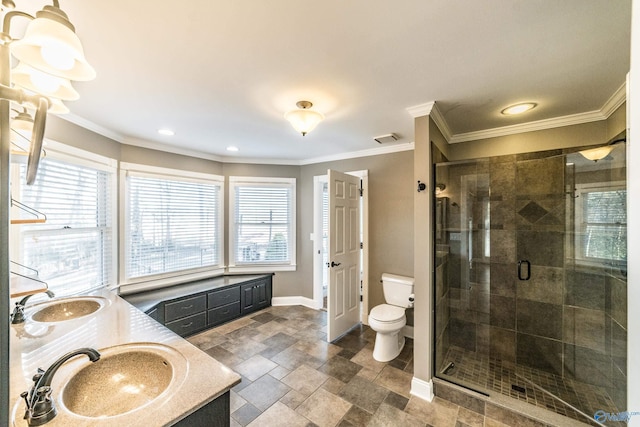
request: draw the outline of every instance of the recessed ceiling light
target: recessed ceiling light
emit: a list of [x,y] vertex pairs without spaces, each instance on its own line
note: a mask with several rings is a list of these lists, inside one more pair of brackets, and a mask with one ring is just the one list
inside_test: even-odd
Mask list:
[[523,113],[532,109],[536,107],[537,105],[538,104],[534,103],[528,102],[530,103],[522,103],[513,105],[506,108],[501,111],[502,114],[507,115],[514,115]]
[[175,132],[169,129],[164,128],[158,130],[158,133],[162,135],[171,136],[175,135]]
[[235,152],[239,151],[238,147],[234,146],[228,146],[226,149],[226,150],[231,152]]

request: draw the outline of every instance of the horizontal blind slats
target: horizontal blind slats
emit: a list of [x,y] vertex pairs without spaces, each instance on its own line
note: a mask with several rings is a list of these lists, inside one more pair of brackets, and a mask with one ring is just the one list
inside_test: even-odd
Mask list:
[[127,266],[127,275],[128,279],[210,266],[219,265],[219,220],[221,184],[217,182],[211,183],[177,180],[170,177],[151,177],[146,174],[141,176],[135,175],[127,175],[128,205],[127,237],[128,241]]
[[[47,218],[46,224],[24,225],[20,228],[22,256],[24,264],[37,270],[41,279],[48,283],[50,289],[60,296],[84,292],[94,288],[113,284],[112,235],[112,220],[111,185],[114,173],[77,165],[54,159],[46,158],[40,164],[38,178],[33,186],[20,185],[20,202],[45,214]],[[21,177],[25,175],[26,167],[21,164]]]

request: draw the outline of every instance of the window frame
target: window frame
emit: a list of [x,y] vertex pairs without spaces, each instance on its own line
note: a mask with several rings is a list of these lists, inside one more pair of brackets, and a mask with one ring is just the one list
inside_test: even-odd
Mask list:
[[[228,248],[229,258],[228,273],[256,273],[280,271],[296,271],[297,267],[296,259],[297,247],[297,239],[296,235],[297,223],[297,216],[296,212],[297,204],[297,178],[269,177],[251,177],[229,176],[229,231]],[[280,188],[287,187],[290,189],[290,204],[288,234],[289,233],[288,247],[289,259],[286,263],[282,262],[262,262],[240,263],[236,260],[237,236],[236,211],[236,188],[243,186],[252,186],[256,186],[267,187],[271,186]]]
[[[45,140],[46,155],[45,159],[49,159],[70,164],[79,167],[83,167],[104,172],[110,174],[110,184],[108,190],[110,195],[109,200],[110,207],[107,211],[111,218],[108,234],[111,240],[110,257],[109,267],[106,272],[111,282],[103,285],[98,285],[72,293],[63,293],[68,296],[85,293],[92,290],[104,288],[109,289],[118,288],[118,232],[119,228],[118,207],[117,160],[49,139]],[[22,225],[10,225],[10,252],[17,255],[13,256],[11,260],[24,265],[23,252],[22,231],[18,228]],[[11,167],[11,189],[13,194],[20,194],[21,187],[27,184],[20,177],[20,167]],[[17,159],[12,157],[11,162],[12,166],[26,162],[26,159]]]
[[[589,257],[585,255],[585,250],[582,239],[586,232],[586,226],[594,223],[587,223],[584,219],[584,195],[588,193],[614,191],[627,190],[626,181],[611,181],[613,182],[601,183],[597,182],[591,183],[575,184],[575,210],[574,216],[575,220],[574,251],[574,259],[577,264],[595,266],[599,266],[605,263],[619,263],[624,261],[608,258],[603,258]],[[628,222],[624,224],[625,235],[627,231]]]
[[[225,253],[224,249],[225,235],[225,177],[218,175],[124,162],[120,162],[120,209],[122,220],[119,237],[119,242],[121,249],[119,259],[120,270],[119,283],[121,293],[129,293],[149,289],[158,288],[221,275],[225,273]],[[127,264],[127,255],[129,251],[129,242],[127,237],[129,230],[129,188],[127,179],[128,175],[137,176],[145,176],[157,179],[163,179],[186,182],[196,182],[219,185],[219,204],[217,208],[218,222],[216,231],[218,236],[217,249],[218,265],[193,268],[168,272],[146,276],[128,277]]]

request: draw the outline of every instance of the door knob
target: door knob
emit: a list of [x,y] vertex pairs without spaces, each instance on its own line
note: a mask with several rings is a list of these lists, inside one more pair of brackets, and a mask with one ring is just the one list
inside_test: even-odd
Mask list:
[[336,263],[333,261],[332,261],[330,266],[333,267],[335,267],[341,265],[341,263]]

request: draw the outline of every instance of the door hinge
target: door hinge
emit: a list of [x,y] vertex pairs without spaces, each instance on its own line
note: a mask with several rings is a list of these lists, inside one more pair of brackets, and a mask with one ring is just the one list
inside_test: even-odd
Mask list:
[[359,188],[360,197],[364,196],[363,195],[363,188],[361,188],[363,187]]
[[360,242],[360,249],[363,249],[363,242]]

